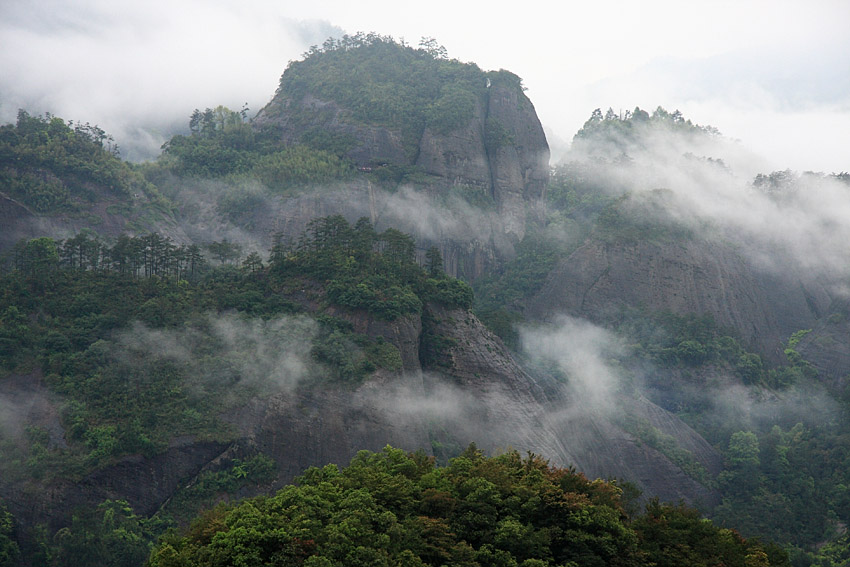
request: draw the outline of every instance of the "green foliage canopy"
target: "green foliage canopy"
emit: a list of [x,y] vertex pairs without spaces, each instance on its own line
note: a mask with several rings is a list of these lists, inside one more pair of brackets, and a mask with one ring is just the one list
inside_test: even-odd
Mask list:
[[489,459],[473,446],[441,468],[422,452],[410,454],[388,446],[380,453],[362,451],[342,471],[334,465],[308,469],[301,478],[272,496],[253,499],[231,507],[220,507],[200,517],[185,534],[164,538],[150,560],[151,567],[182,565],[387,565],[543,566],[568,565],[584,566],[715,565],[750,565],[746,557],[758,554],[766,559],[763,565],[787,565],[787,557],[769,547],[770,555],[757,541],[747,542],[729,530],[720,529],[687,508],[651,503],[646,515],[630,522],[620,504],[620,488],[601,481],[590,481],[572,470],[553,467],[533,453],[523,458],[515,450]]
[[0,125],[0,187],[12,197],[40,213],[72,210],[95,199],[94,185],[109,194],[129,199],[138,193],[159,198],[156,190],[134,167],[118,158],[118,149],[113,139],[97,126],[66,121],[53,115],[33,116],[20,109],[16,124]]
[[645,149],[654,143],[654,136],[661,134],[667,136],[681,136],[694,139],[707,136],[719,136],[720,132],[712,126],[700,126],[687,119],[677,110],[671,113],[659,106],[651,115],[637,106],[634,110],[619,114],[609,107],[604,117],[600,108],[596,109],[573,138],[573,148],[589,155],[609,159],[618,159],[632,157],[638,150]]
[[418,264],[416,257],[415,242],[410,236],[392,228],[377,234],[368,219],[362,218],[352,227],[343,216],[335,215],[311,220],[298,243],[286,250],[280,245],[272,260],[272,271],[281,276],[304,274],[324,283],[328,300],[337,305],[351,309],[364,310],[381,319],[393,320],[401,316],[420,313],[425,302],[434,301],[450,307],[469,308],[473,299],[472,290],[465,282],[447,277],[436,268],[436,259],[432,253],[429,272]]
[[[329,39],[320,47],[315,45],[301,60],[290,62],[280,81],[279,92],[298,103],[308,94],[324,101],[334,101],[349,112],[352,120],[394,128],[401,132],[404,146],[410,156],[414,157],[424,128],[428,127],[439,133],[445,133],[467,124],[472,117],[476,106],[485,95],[490,75],[474,65],[446,58],[444,50],[427,41],[418,49],[374,33],[359,33],[352,36],[346,35],[339,39]],[[288,111],[298,113],[291,106]]]

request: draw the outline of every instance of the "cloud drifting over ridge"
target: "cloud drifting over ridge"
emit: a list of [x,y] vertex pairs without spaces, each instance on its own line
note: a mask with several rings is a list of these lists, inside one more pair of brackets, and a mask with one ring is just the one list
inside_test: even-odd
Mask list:
[[67,119],[96,122],[116,138],[126,158],[155,157],[160,144],[177,131],[185,129],[192,109],[224,105],[237,109],[247,102],[253,112],[268,102],[287,63],[310,46],[342,32],[325,21],[297,21],[285,16],[235,4],[202,2],[123,4],[118,7],[95,0],[71,3],[50,1],[26,2],[12,0],[0,8],[0,36],[4,45],[14,45],[16,49],[4,49],[0,59],[0,120],[13,121],[17,108],[24,107],[32,113],[50,112]]
[[130,328],[118,332],[113,340],[118,347],[111,350],[111,355],[133,368],[143,362],[167,360],[184,365],[192,382],[201,386],[229,384],[233,387],[249,387],[265,393],[274,393],[291,390],[317,370],[310,353],[318,328],[317,323],[308,317],[284,316],[268,320],[226,313],[217,315],[210,314],[179,330],[151,328],[139,322]]
[[[657,58],[630,73],[607,77],[586,90],[592,99],[609,102],[616,109],[617,103],[631,109],[636,103],[651,111],[656,105],[669,106],[674,105],[688,117],[702,124],[711,124],[770,161],[766,170],[788,168],[829,172],[850,171],[846,148],[850,142],[850,56],[850,39],[841,38],[807,45],[782,45],[771,49],[745,48],[699,59],[685,59],[671,55]],[[628,100],[621,94],[611,101],[609,93],[628,93]]]
[[[126,157],[137,159],[156,155],[160,143],[185,126],[191,109],[222,104],[239,109],[246,101],[254,112],[268,101],[287,62],[331,35],[371,30],[416,43],[424,35],[444,43],[452,56],[488,69],[507,68],[522,76],[545,126],[567,143],[595,107],[679,109],[699,123],[709,123],[763,153],[775,155],[776,169],[792,168],[831,171],[850,169],[839,149],[850,143],[850,95],[845,87],[849,47],[841,25],[850,19],[850,6],[842,0],[784,1],[692,2],[686,6],[667,0],[650,0],[637,4],[608,0],[560,6],[531,1],[522,10],[504,13],[438,0],[412,18],[400,15],[398,5],[379,0],[366,6],[330,0],[290,5],[269,0],[165,3],[161,0],[140,4],[86,0],[70,3],[53,0],[8,0],[0,6],[0,43],[13,47],[0,53],[0,119],[11,122],[18,107],[98,124],[116,137]],[[794,109],[773,104],[792,97]]]
[[[767,183],[758,188],[754,181],[757,173],[765,171],[766,162],[739,144],[722,137],[682,134],[660,127],[641,130],[637,140],[626,147],[626,154],[633,159],[607,162],[605,166],[589,166],[615,196],[631,191],[631,197],[621,206],[642,207],[649,201],[663,213],[654,221],[682,225],[704,238],[725,240],[757,267],[796,278],[822,277],[832,285],[850,276],[850,259],[846,245],[850,237],[850,184],[832,175],[796,173],[792,171],[776,172],[776,188]],[[609,157],[624,150],[594,142],[590,147],[577,146],[565,159],[580,161],[599,152]]]
[[620,385],[621,377],[613,360],[623,355],[624,349],[620,339],[611,332],[588,321],[563,315],[558,317],[551,325],[520,329],[522,348],[532,359],[552,364],[567,377],[567,399],[573,399],[576,406],[587,412],[600,411],[606,412],[611,410],[614,396]]

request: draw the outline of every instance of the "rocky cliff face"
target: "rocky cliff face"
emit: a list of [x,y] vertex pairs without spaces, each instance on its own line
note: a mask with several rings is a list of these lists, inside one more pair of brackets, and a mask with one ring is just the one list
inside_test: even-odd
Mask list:
[[[234,229],[231,240],[247,237],[257,242],[262,254],[271,247],[273,236],[295,243],[313,218],[342,214],[352,225],[361,217],[367,217],[379,232],[392,227],[415,237],[418,255],[423,262],[426,249],[435,245],[441,252],[446,274],[471,281],[492,270],[515,254],[513,238],[504,233],[501,219],[496,211],[478,209],[459,198],[448,198],[432,192],[403,187],[396,191],[390,191],[372,182],[364,176],[349,182],[330,185],[315,191],[308,191],[294,195],[266,199],[251,215],[251,229]],[[208,214],[184,225],[185,232],[197,243],[216,239],[209,227],[231,227],[217,215],[214,206],[207,205]],[[224,228],[218,234],[229,234]]]
[[540,213],[548,174],[549,149],[542,127],[531,102],[517,85],[493,84],[475,103],[471,119],[448,132],[442,133],[426,127],[413,148],[405,147],[401,131],[393,128],[359,123],[352,120],[348,111],[333,101],[323,101],[308,93],[297,101],[279,94],[259,112],[253,123],[257,129],[270,132],[287,144],[299,143],[306,135],[318,130],[354,141],[345,156],[364,167],[384,163],[405,166],[415,166],[432,178],[418,189],[427,194],[447,195],[452,188],[473,195],[472,202],[490,199],[496,204],[499,233],[521,240],[525,234],[527,212]]
[[850,367],[850,321],[848,317],[850,311],[847,299],[839,295],[830,306],[829,314],[813,322],[809,321],[811,327],[803,327],[799,330],[811,328],[811,332],[803,337],[796,348],[803,358],[811,363],[818,370],[820,378],[829,388],[840,396],[846,396],[850,385],[850,375],[848,371]]
[[[241,446],[253,448],[273,457],[280,467],[279,482],[286,482],[307,466],[347,462],[359,449],[378,450],[387,444],[438,453],[446,449],[461,449],[473,442],[491,454],[511,447],[544,455],[556,465],[576,467],[592,477],[631,479],[650,495],[705,504],[716,502],[716,494],[690,477],[657,450],[647,446],[616,424],[613,415],[574,409],[576,400],[548,395],[515,361],[503,344],[468,311],[428,305],[424,333],[418,316],[380,325],[363,316],[349,313],[348,317],[358,329],[391,342],[404,354],[405,370],[397,375],[381,371],[356,388],[324,388],[282,393],[265,400],[256,400],[232,417],[242,433]],[[722,469],[721,456],[694,431],[670,413],[645,400],[628,402],[628,411],[673,438],[713,475]],[[411,358],[436,336],[445,347],[424,366]]]
[[419,152],[415,163],[426,172],[439,178],[444,185],[465,187],[483,196],[493,196],[491,166],[485,143],[485,124],[488,114],[488,105],[486,100],[479,100],[475,104],[473,118],[464,126],[446,134],[440,134],[426,127],[419,144]]
[[280,140],[289,145],[301,142],[305,133],[320,131],[344,137],[353,143],[353,147],[347,151],[347,156],[357,164],[368,165],[374,162],[388,162],[400,164],[409,162],[403,146],[401,131],[395,129],[354,122],[348,118],[349,113],[336,102],[321,100],[310,93],[299,100],[294,100],[278,95],[257,114],[252,123],[257,130],[271,130]]
[[34,232],[33,221],[38,216],[24,205],[5,195],[0,195],[0,225],[4,227],[0,234],[0,250],[6,250],[12,248],[16,242],[22,238],[31,237]]
[[695,239],[684,239],[674,242],[609,242],[590,240],[552,270],[540,291],[528,302],[527,313],[531,318],[546,321],[561,312],[601,322],[624,308],[645,308],[651,311],[701,315],[709,313],[720,327],[734,329],[747,345],[776,363],[784,360],[783,349],[791,333],[815,324],[829,309],[831,298],[826,287],[799,274],[785,274],[781,277],[758,270],[727,244]]
[[488,121],[497,128],[503,128],[508,134],[508,142],[493,148],[490,153],[493,191],[508,226],[507,232],[517,234],[521,240],[526,230],[522,214],[530,207],[535,215],[540,215],[548,174],[549,151],[541,125],[528,98],[519,90],[502,86],[495,86],[490,89],[488,104]]
[[432,314],[436,326],[431,330],[453,342],[440,363],[445,369],[445,376],[462,391],[473,393],[462,418],[444,420],[443,431],[450,431],[459,445],[474,441],[480,447],[491,452],[510,447],[545,455],[555,464],[563,466],[573,465],[590,477],[630,479],[647,493],[668,500],[684,499],[690,502],[708,504],[717,502],[717,494],[689,477],[660,452],[644,444],[617,424],[617,416],[626,413],[643,420],[675,439],[679,446],[689,451],[713,475],[722,469],[722,460],[718,452],[688,426],[668,412],[646,400],[609,400],[614,404],[623,404],[615,411],[591,408],[584,400],[574,398],[567,392],[548,394],[517,364],[501,342],[468,312],[437,309]]

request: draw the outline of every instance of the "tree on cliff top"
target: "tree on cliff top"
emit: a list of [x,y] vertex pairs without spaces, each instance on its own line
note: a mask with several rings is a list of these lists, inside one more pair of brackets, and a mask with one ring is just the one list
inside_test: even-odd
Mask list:
[[719,136],[720,132],[712,126],[701,126],[684,117],[678,109],[671,113],[660,106],[651,114],[637,107],[633,110],[617,113],[610,107],[603,116],[601,109],[595,109],[591,116],[573,138],[573,148],[592,156],[616,159],[624,156],[633,157],[637,151],[647,149],[652,145],[658,143],[657,136],[661,135],[665,140],[684,139],[696,139],[704,137]]
[[[424,39],[420,48],[415,48],[385,35],[359,33],[352,36],[346,35],[339,39],[328,39],[321,47],[315,46],[305,53],[302,60],[290,62],[280,80],[278,95],[300,102],[307,94],[323,101],[333,101],[350,113],[350,120],[398,129],[401,133],[406,147],[415,147],[426,127],[441,133],[465,126],[472,117],[478,100],[485,96],[489,84],[513,85],[521,89],[521,81],[514,75],[515,81],[506,81],[506,72],[485,73],[477,65],[448,58],[444,49],[431,39]],[[300,113],[314,112],[309,105],[296,108],[291,104],[287,110],[297,121]]]

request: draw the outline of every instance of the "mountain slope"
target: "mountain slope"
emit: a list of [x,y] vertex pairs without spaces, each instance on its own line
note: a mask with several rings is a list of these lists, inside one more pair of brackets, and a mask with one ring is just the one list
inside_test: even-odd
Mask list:
[[[87,161],[39,162],[25,172],[6,159],[26,127],[59,130],[58,145],[76,140],[69,125],[47,118],[4,128],[2,173],[16,192],[0,195],[0,218],[15,230],[2,244],[10,251],[0,304],[0,411],[4,459],[0,495],[19,522],[22,545],[37,548],[38,524],[46,524],[54,545],[66,545],[69,526],[116,500],[128,500],[135,514],[180,523],[217,500],[257,494],[286,483],[308,466],[347,462],[360,448],[377,451],[388,444],[451,459],[472,441],[488,452],[527,450],[591,475],[631,481],[649,497],[683,500],[710,508],[729,526],[805,547],[823,540],[848,521],[846,427],[841,396],[850,369],[846,352],[845,253],[821,228],[844,230],[824,209],[844,210],[832,178],[803,179],[794,190],[770,185],[775,176],[744,184],[731,171],[734,160],[714,156],[718,134],[665,112],[592,118],[577,140],[573,161],[549,175],[546,137],[517,77],[446,59],[438,50],[414,49],[376,35],[332,41],[287,68],[277,94],[253,121],[222,107],[192,114],[189,134],[174,136],[157,162],[134,169],[97,144],[87,143],[94,164],[144,186],[139,196],[85,175]],[[468,285],[445,274],[477,283],[476,304]],[[56,207],[36,196],[64,195]],[[508,348],[480,320],[504,335]]]

